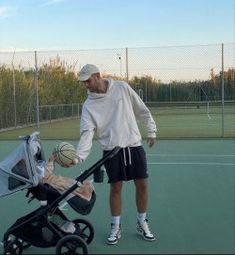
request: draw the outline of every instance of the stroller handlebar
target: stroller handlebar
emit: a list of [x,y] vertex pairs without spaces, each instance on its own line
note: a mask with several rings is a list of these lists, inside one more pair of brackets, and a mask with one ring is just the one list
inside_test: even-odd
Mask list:
[[113,157],[118,153],[121,148],[122,147],[116,147],[110,151],[106,154],[98,161],[88,169],[84,171],[81,175],[76,178],[76,179],[78,182],[82,182],[86,179],[98,169],[109,159]]
[[[111,158],[115,156],[119,151],[121,148],[122,147],[117,147],[119,146],[116,147],[107,154],[107,159],[108,158]],[[105,155],[103,159],[106,158],[106,157]]]

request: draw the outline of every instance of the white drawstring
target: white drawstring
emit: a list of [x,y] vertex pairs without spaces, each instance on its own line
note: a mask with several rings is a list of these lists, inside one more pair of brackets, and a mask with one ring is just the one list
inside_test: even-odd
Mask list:
[[[129,164],[130,166],[132,163],[131,158],[131,154],[130,149],[131,148],[127,147],[128,152]],[[127,162],[126,157],[125,148],[123,148],[123,153],[124,161],[124,165],[127,166]]]
[[130,148],[128,146],[128,150],[129,162],[130,166],[132,164],[131,157]]
[[125,152],[125,148],[123,148],[123,152],[124,162],[125,167],[127,165]]

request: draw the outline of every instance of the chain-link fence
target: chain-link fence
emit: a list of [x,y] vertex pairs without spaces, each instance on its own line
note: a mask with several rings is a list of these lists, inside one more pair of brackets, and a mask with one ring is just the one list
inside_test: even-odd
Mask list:
[[[152,47],[88,50],[73,50],[21,52],[0,52],[0,130],[25,126],[34,126],[39,129],[41,123],[59,121],[70,118],[75,119],[79,113],[79,107],[84,101],[86,97],[86,91],[77,80],[77,75],[82,66],[88,63],[93,63],[99,67],[103,75],[125,80],[133,87],[146,104],[150,105],[152,111],[156,112],[156,116],[161,125],[160,116],[165,114],[169,117],[169,111],[173,115],[185,115],[186,121],[189,112],[194,109],[194,113],[200,115],[203,108],[210,126],[213,121],[212,113],[217,113],[216,117],[220,120],[216,124],[218,130],[212,135],[216,137],[235,136],[233,131],[234,127],[235,86],[234,82],[235,72],[235,43],[228,43],[224,44],[180,46],[162,47]],[[190,133],[185,133],[185,137],[191,136],[202,137],[201,132]],[[169,134],[164,133],[163,137],[175,137],[169,130]],[[177,122],[173,121],[170,125],[173,129]],[[167,130],[163,121],[162,129]],[[5,137],[1,131],[0,137]],[[208,137],[211,134],[209,130]]]

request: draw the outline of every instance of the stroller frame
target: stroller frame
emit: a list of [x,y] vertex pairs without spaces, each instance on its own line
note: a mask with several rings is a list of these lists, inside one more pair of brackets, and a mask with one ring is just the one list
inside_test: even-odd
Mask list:
[[[47,248],[52,247],[56,247],[56,254],[88,254],[88,245],[92,240],[94,236],[94,229],[90,222],[84,219],[77,219],[70,221],[68,219],[59,208],[59,203],[62,201],[77,188],[81,186],[84,181],[93,174],[97,173],[102,165],[109,159],[116,155],[121,148],[117,147],[107,153],[99,160],[88,169],[83,172],[76,178],[76,182],[63,193],[58,196],[55,200],[47,204],[20,218],[4,233],[3,241],[4,255],[11,255],[22,254],[23,249],[27,248],[32,245],[36,247]],[[50,221],[50,217],[52,215],[58,216],[62,219],[71,222],[75,225],[75,232],[71,233],[61,230],[57,225]],[[36,229],[41,232],[45,227],[52,235],[47,235],[46,239],[36,240],[31,239],[32,234],[30,230],[28,235],[26,230],[31,228],[33,233]],[[30,135],[22,138],[26,144],[29,144]],[[44,184],[39,184],[34,188],[38,188],[44,192]],[[65,247],[68,252],[62,252]],[[42,150],[40,156],[44,157]],[[30,192],[30,187],[27,191]],[[15,237],[12,241],[12,236]],[[41,158],[37,159],[41,161]]]

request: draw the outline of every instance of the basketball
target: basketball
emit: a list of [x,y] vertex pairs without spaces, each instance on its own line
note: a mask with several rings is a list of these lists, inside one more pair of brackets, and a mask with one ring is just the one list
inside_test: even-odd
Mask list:
[[55,147],[53,153],[55,157],[55,161],[60,165],[62,166],[66,166],[70,165],[74,161],[76,154],[76,150],[73,145],[67,142],[62,142],[56,146]]

